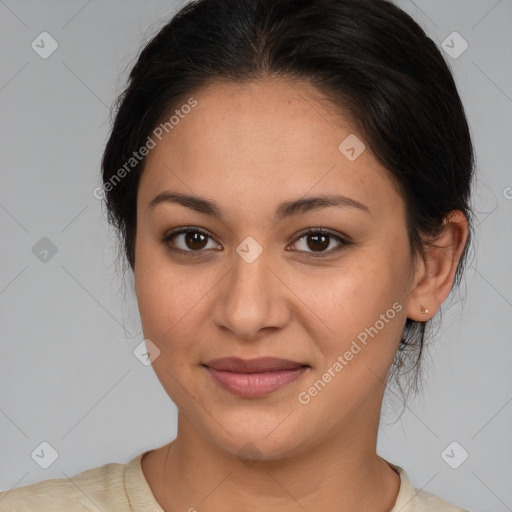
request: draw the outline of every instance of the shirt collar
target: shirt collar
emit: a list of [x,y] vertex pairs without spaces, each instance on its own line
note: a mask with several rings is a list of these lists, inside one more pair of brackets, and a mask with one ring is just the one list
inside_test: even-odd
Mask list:
[[[134,512],[164,512],[160,505],[156,500],[143,473],[141,465],[141,459],[148,451],[139,454],[129,461],[125,468],[124,480],[126,492],[130,505]],[[415,495],[415,491],[405,471],[400,467],[389,462],[386,462],[400,475],[400,488],[394,506],[390,512],[411,512]]]

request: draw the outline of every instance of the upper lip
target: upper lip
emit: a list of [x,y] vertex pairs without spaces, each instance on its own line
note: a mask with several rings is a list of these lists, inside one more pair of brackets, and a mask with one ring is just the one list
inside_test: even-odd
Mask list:
[[226,357],[208,361],[203,365],[218,370],[229,371],[239,373],[253,373],[271,371],[288,370],[310,365],[291,360],[272,357],[266,357],[250,359],[244,359],[236,357]]

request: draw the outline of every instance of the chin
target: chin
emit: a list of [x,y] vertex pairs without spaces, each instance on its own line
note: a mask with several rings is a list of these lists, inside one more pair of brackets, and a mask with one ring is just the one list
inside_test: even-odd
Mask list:
[[[258,462],[271,461],[278,461],[296,455],[304,450],[308,440],[300,425],[294,425],[281,423],[283,418],[273,421],[271,425],[257,417],[251,418],[246,416],[243,428],[236,428],[236,424],[223,424],[227,431],[221,428],[208,432],[208,436],[219,449],[227,454],[237,457],[244,463],[250,466]],[[248,428],[253,421],[254,428]],[[229,436],[228,432],[234,434]]]

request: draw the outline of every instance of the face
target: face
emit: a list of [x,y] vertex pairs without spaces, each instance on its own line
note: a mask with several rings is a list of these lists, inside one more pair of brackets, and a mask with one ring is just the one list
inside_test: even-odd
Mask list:
[[[162,385],[177,406],[181,424],[227,453],[237,454],[249,443],[257,448],[261,458],[270,460],[304,451],[316,445],[357,439],[376,430],[386,376],[397,350],[406,320],[406,306],[412,287],[410,251],[406,231],[404,202],[384,170],[349,121],[310,86],[276,79],[246,85],[217,83],[193,95],[195,107],[183,109],[178,123],[162,135],[148,155],[138,190],[135,260],[135,285],[144,336],[160,350],[152,365]],[[259,375],[208,368],[206,363],[225,357],[248,359],[271,357],[294,361],[302,369],[274,371]],[[215,204],[216,210],[188,201],[168,200],[149,205],[154,198],[164,192],[194,196]],[[323,196],[346,198],[338,201],[304,201]]]

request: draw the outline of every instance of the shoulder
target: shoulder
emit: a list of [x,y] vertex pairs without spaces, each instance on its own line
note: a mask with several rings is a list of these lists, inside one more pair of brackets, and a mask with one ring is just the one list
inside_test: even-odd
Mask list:
[[396,470],[400,477],[400,490],[395,504],[391,512],[469,512],[452,504],[435,495],[422,490],[414,488],[409,479],[405,471],[400,467],[389,462],[387,463]]
[[124,483],[124,472],[125,464],[117,463],[109,463],[102,466],[86,470],[72,477],[48,479],[37,483],[9,490],[0,493],[0,511],[5,512],[98,512],[102,510],[109,510],[121,512],[130,511]]
[[414,508],[413,506],[412,510],[420,512],[468,512],[468,511],[452,504],[444,500],[437,496],[418,489],[414,489],[415,493],[413,500]]

